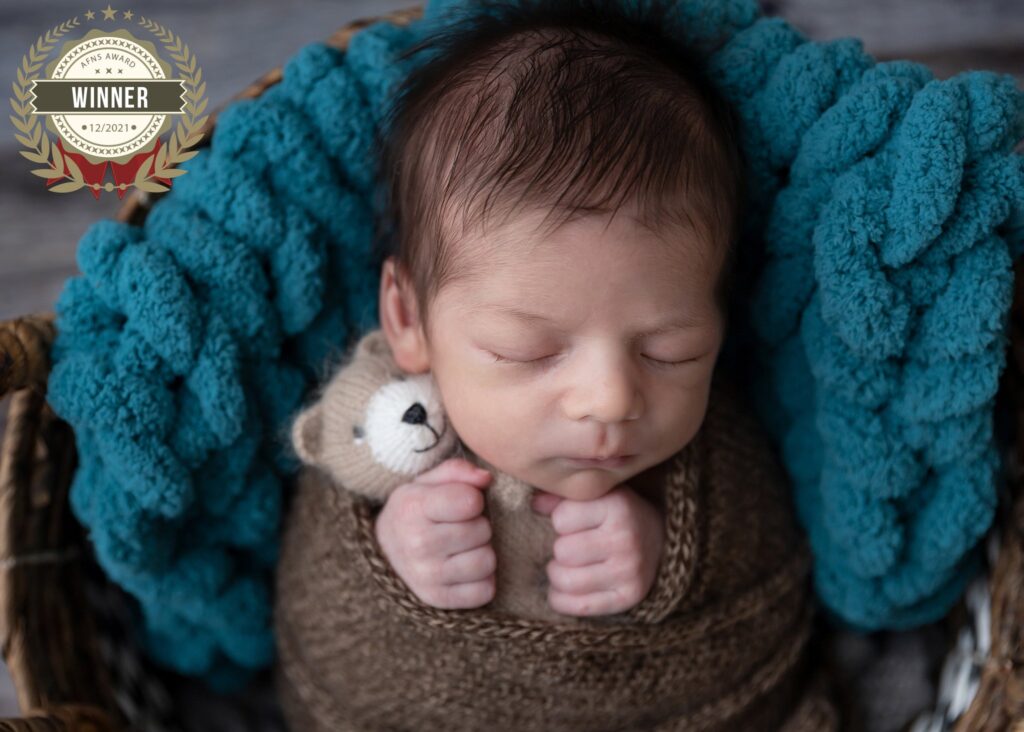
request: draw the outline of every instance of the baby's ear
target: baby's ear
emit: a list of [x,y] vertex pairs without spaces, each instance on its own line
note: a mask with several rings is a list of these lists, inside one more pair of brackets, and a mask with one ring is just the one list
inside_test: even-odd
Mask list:
[[292,427],[292,443],[297,454],[304,463],[317,465],[321,451],[320,447],[322,428],[322,406],[318,403],[301,412],[295,420]]

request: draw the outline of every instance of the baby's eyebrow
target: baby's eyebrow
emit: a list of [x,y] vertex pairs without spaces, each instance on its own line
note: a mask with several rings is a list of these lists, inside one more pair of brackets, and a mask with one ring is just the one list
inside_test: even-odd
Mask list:
[[[699,328],[707,324],[704,319],[686,314],[678,313],[665,320],[646,329],[639,329],[635,335],[642,336],[650,336],[677,330],[689,330]],[[508,316],[529,323],[554,325],[560,327],[556,321],[544,315],[529,312],[515,306],[501,303],[483,303],[479,306],[485,310]]]

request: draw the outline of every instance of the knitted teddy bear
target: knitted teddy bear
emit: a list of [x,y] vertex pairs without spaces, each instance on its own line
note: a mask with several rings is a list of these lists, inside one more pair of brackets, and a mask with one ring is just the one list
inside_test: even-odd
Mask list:
[[555,612],[548,604],[546,565],[553,555],[555,534],[550,517],[537,514],[529,507],[533,487],[496,469],[467,449],[447,420],[436,384],[430,374],[406,375],[397,366],[381,329],[367,332],[356,345],[353,355],[321,388],[317,401],[299,413],[292,425],[292,445],[304,465],[324,472],[336,489],[345,489],[382,504],[396,488],[450,457],[459,456],[492,472],[492,482],[484,488],[485,512],[492,526],[492,543],[497,558],[496,589],[490,608],[524,618],[571,624],[578,619]]

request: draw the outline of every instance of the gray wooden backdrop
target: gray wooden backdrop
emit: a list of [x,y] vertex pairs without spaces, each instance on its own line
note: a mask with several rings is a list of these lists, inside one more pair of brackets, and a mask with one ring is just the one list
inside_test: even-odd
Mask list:
[[[878,59],[902,57],[924,61],[941,77],[974,67],[1013,73],[1024,83],[1024,0],[762,0],[766,12],[781,15],[815,39],[857,36]],[[348,21],[414,5],[417,0],[307,0],[277,1],[150,0],[133,4],[111,3],[111,7],[149,16],[173,30],[187,42],[204,70],[211,109],[266,71],[280,64],[306,43],[322,39]],[[75,250],[77,241],[92,222],[115,214],[119,204],[116,195],[104,193],[98,202],[87,194],[55,195],[44,190],[43,182],[27,172],[33,165],[19,155],[13,126],[4,114],[0,144],[0,321],[30,312],[50,310],[66,279],[76,273]],[[0,73],[7,95],[22,57],[38,36],[65,19],[101,7],[101,3],[27,0],[0,2]],[[0,665],[0,716],[17,713],[9,681]],[[0,436],[7,404],[0,402]]]

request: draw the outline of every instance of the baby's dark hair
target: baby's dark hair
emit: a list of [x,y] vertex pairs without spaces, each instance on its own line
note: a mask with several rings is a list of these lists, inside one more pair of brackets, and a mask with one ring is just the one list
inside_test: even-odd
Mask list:
[[[615,213],[624,203],[636,202],[640,223],[655,232],[664,233],[667,224],[689,228],[705,240],[700,255],[721,258],[715,297],[727,313],[745,188],[736,114],[713,87],[699,55],[666,34],[672,2],[645,0],[632,11],[620,0],[485,0],[403,52],[403,62],[423,52],[429,55],[411,71],[394,94],[376,139],[377,182],[376,263],[394,255],[398,276],[410,279],[421,321],[426,329],[428,305],[445,284],[472,274],[471,256],[453,257],[454,244],[472,227],[483,226],[494,209],[506,217],[530,207],[549,209],[550,231],[585,215]],[[454,229],[454,212],[461,213],[461,235]]]

